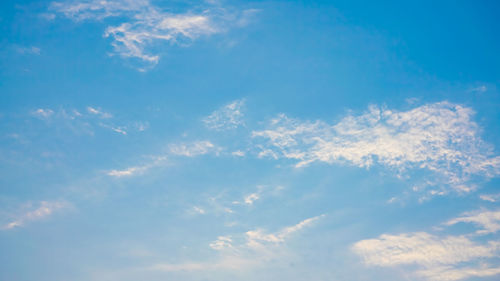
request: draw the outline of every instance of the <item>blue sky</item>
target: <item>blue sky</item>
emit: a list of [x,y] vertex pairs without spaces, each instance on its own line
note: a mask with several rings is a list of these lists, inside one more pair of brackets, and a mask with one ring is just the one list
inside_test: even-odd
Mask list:
[[500,275],[500,105],[499,4],[493,1],[416,1],[412,3],[360,1],[254,1],[74,0],[66,1],[1,1],[0,8],[0,280],[75,281],[184,280],[188,281],[259,280],[437,280],[497,280]]

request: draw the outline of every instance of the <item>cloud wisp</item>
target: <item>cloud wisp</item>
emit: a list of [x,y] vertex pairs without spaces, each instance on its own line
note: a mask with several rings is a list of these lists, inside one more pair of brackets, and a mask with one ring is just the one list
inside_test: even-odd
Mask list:
[[121,125],[117,126],[114,121],[116,118],[110,113],[105,111],[98,107],[87,106],[86,108],[82,110],[62,108],[57,110],[48,108],[40,108],[30,111],[31,116],[44,121],[49,125],[66,127],[77,134],[83,134],[94,135],[94,131],[95,127],[100,127],[122,135],[126,135],[130,132],[140,132],[145,131],[150,124],[146,122],[126,122],[126,125]]
[[174,264],[166,263],[156,264],[148,268],[147,270],[168,272],[185,271],[203,271],[226,270],[245,271],[257,267],[265,266],[271,262],[282,261],[289,259],[293,254],[288,251],[284,246],[289,239],[296,233],[307,227],[311,226],[317,221],[321,219],[324,215],[318,216],[306,219],[293,226],[286,227],[274,233],[268,233],[261,229],[250,230],[241,235],[235,235],[219,236],[218,239],[210,243],[209,247],[218,252],[218,256],[213,262],[190,262]]
[[500,211],[489,211],[481,210],[479,211],[469,212],[463,213],[460,217],[452,219],[445,224],[449,226],[459,223],[471,223],[482,228],[476,231],[476,235],[484,235],[497,232],[500,230]]
[[[425,232],[418,232],[414,233],[405,233],[397,235],[384,234],[377,238],[359,241],[352,246],[352,250],[361,257],[366,265],[386,267],[417,265],[418,267],[414,273],[419,276],[429,280],[444,281],[450,281],[463,279],[471,277],[484,277],[500,274],[500,264],[495,264],[495,259],[500,253],[500,241],[492,240],[480,242],[472,240],[473,236],[467,235],[438,235]],[[498,222],[500,221],[499,212],[479,211],[481,212],[468,213],[461,217],[448,221],[445,225],[449,226],[459,222],[470,223],[482,226],[482,230],[478,231],[474,234],[483,234],[494,233],[500,230]]]
[[[114,24],[106,27],[104,37],[111,38],[114,52],[124,58],[135,58],[142,62],[145,67],[139,68],[142,72],[154,66],[159,62],[160,55],[150,50],[159,43],[165,42],[182,46],[186,46],[200,37],[207,37],[218,33],[222,33],[231,28],[246,22],[245,18],[250,15],[246,10],[238,14],[230,13],[221,7],[210,5],[191,10],[184,13],[178,13],[168,12],[146,0],[110,0],[106,1],[94,0],[82,0],[66,2],[55,2],[51,4],[50,10],[77,22],[90,20],[103,21],[109,18],[115,18]],[[114,26],[117,18],[121,22]]]
[[203,141],[196,141],[187,143],[171,144],[169,147],[171,154],[181,156],[189,157],[193,157],[210,153],[218,154],[220,152],[221,148],[209,141],[205,140]]
[[493,155],[492,147],[480,140],[478,125],[472,121],[473,109],[447,102],[439,102],[418,107],[408,111],[397,111],[370,105],[368,112],[357,116],[349,115],[335,124],[329,124],[323,121],[308,122],[290,118],[283,114],[272,120],[265,130],[260,130],[252,132],[253,138],[266,140],[258,145],[261,150],[259,157],[285,158],[297,161],[295,167],[304,167],[314,162],[343,163],[368,168],[376,163],[393,169],[402,177],[408,170],[425,170],[433,172],[438,182],[450,186],[456,191],[465,192],[473,190],[475,186],[470,180],[474,177],[490,178],[500,174],[500,157]]
[[38,207],[33,208],[33,204],[29,203],[24,209],[31,209],[24,212],[18,215],[13,219],[9,222],[1,227],[1,229],[6,230],[22,227],[31,222],[41,220],[46,218],[50,216],[55,212],[69,207],[69,203],[62,201],[42,201],[38,203]]
[[243,118],[244,116],[243,109],[245,102],[244,98],[239,100],[236,100],[218,109],[213,112],[208,116],[202,119],[203,122],[207,128],[214,130],[220,131],[234,129],[244,124]]

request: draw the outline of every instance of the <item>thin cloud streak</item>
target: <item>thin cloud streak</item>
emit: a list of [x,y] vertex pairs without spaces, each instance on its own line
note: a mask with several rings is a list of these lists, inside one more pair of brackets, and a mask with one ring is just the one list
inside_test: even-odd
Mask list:
[[40,206],[35,209],[24,213],[19,215],[14,219],[10,222],[4,225],[1,229],[6,230],[10,230],[16,228],[22,227],[31,222],[41,220],[52,215],[55,212],[65,208],[69,208],[69,203],[62,201],[41,201],[38,205]]
[[166,263],[156,264],[147,268],[146,270],[167,272],[188,271],[199,271],[230,270],[241,271],[264,266],[272,261],[272,262],[289,259],[293,254],[288,252],[284,244],[294,234],[307,227],[313,226],[311,225],[326,215],[321,215],[304,220],[293,226],[286,227],[275,233],[267,233],[261,229],[252,230],[244,233],[242,242],[235,242],[236,237],[230,236],[219,236],[218,239],[210,243],[209,247],[218,252],[219,256],[215,261],[209,262],[189,262],[176,264]]

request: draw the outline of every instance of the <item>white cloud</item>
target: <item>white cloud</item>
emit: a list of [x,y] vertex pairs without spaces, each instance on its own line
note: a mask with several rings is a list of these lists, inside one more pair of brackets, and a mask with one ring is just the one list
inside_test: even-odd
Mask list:
[[170,145],[170,152],[175,155],[190,157],[207,154],[213,152],[218,153],[220,150],[220,148],[216,146],[209,141],[196,141],[190,143],[174,144]]
[[100,109],[88,106],[87,109],[87,110],[90,114],[99,116],[100,118],[107,119],[112,117],[112,115],[110,113],[104,112]]
[[307,219],[293,226],[283,228],[282,230],[274,233],[267,233],[263,230],[259,229],[248,231],[239,240],[232,236],[219,236],[218,239],[210,243],[209,247],[219,252],[219,257],[210,262],[190,262],[175,264],[166,263],[154,265],[148,268],[149,270],[170,272],[175,271],[196,271],[219,270],[234,270],[239,271],[261,266],[264,266],[270,262],[283,261],[291,256],[284,245],[291,235],[307,227],[324,216],[324,215]]
[[331,124],[321,121],[309,122],[289,118],[283,114],[272,120],[266,130],[252,132],[253,138],[265,138],[267,142],[256,146],[261,148],[260,157],[286,158],[296,160],[296,167],[306,166],[313,162],[344,163],[367,168],[376,163],[383,165],[395,170],[401,175],[411,169],[425,169],[435,173],[439,180],[456,190],[464,192],[472,190],[475,186],[468,181],[474,176],[493,177],[500,174],[500,156],[493,157],[492,147],[480,140],[478,125],[472,121],[473,111],[469,108],[447,102],[439,102],[418,107],[408,111],[399,112],[375,106],[370,106],[368,112],[358,116],[349,115],[336,124]]
[[32,115],[38,118],[42,119],[46,119],[50,117],[54,114],[54,111],[50,109],[44,109],[40,108],[40,109],[35,110],[31,112]]
[[33,210],[28,210],[22,213],[17,216],[11,221],[4,225],[3,225],[2,229],[7,230],[16,228],[21,227],[25,225],[30,222],[34,221],[41,220],[51,215],[55,212],[64,208],[70,207],[68,203],[63,201],[41,201],[35,209],[33,209],[33,204],[29,203],[24,209],[31,209]]
[[235,129],[239,126],[244,124],[243,119],[244,115],[242,111],[245,101],[244,99],[240,99],[232,102],[224,106],[213,112],[208,116],[202,120],[205,124],[207,128],[220,131],[223,130]]
[[363,240],[354,244],[353,248],[356,253],[363,257],[365,264],[381,266],[390,266],[404,264],[418,264],[428,267],[437,264],[455,264],[479,258],[488,257],[493,257],[497,251],[500,244],[494,243],[483,245],[476,244],[464,236],[456,236],[440,237],[424,232],[396,235],[390,235],[384,234],[376,239]]
[[141,172],[145,170],[145,167],[133,167],[123,170],[112,170],[107,173],[107,175],[111,176],[116,177],[130,176],[135,174],[139,172]]
[[492,267],[487,264],[483,264],[475,268],[473,267],[465,267],[457,269],[449,266],[437,267],[430,269],[421,270],[418,274],[422,276],[432,280],[446,281],[450,281],[464,279],[472,277],[485,277],[494,276],[500,274],[500,267]]
[[143,165],[137,166],[132,167],[121,170],[117,170],[115,169],[110,171],[106,173],[108,176],[117,177],[125,177],[139,175],[154,167],[158,166],[165,162],[168,158],[165,156],[157,156],[152,158],[150,162]]
[[217,240],[209,244],[209,245],[212,249],[220,251],[220,250],[224,250],[229,248],[231,249],[233,248],[232,244],[233,242],[230,236],[219,236]]
[[485,85],[481,85],[477,87],[471,89],[470,92],[482,93],[487,91],[488,90],[486,86]]
[[51,10],[61,14],[75,21],[94,20],[100,21],[112,17],[121,21],[118,25],[107,26],[103,36],[113,38],[112,45],[116,53],[125,58],[136,58],[146,63],[146,68],[139,68],[143,71],[157,64],[160,56],[147,51],[148,47],[154,46],[158,42],[167,42],[171,44],[185,45],[202,36],[208,36],[223,32],[243,19],[251,16],[251,13],[242,13],[237,17],[228,13],[225,9],[219,8],[213,10],[207,7],[199,12],[173,13],[165,11],[146,0],[110,0],[106,1],[96,0],[82,0],[84,1],[58,2],[52,3]]
[[196,206],[194,206],[193,209],[193,211],[197,213],[198,214],[204,214],[206,213],[204,209],[200,207]]
[[277,195],[277,193],[284,189],[282,186],[270,187],[271,186],[262,185],[258,185],[256,191],[252,193],[245,195],[242,202],[238,201],[233,201],[232,204],[235,205],[245,204],[246,205],[253,205],[255,201],[262,199],[264,195]]
[[23,54],[39,55],[41,54],[41,50],[40,48],[35,46],[30,46],[32,47],[17,47],[15,48],[18,53]]
[[253,193],[251,194],[250,194],[246,196],[245,195],[244,202],[245,204],[252,205],[254,201],[258,200],[260,197],[259,193]]
[[500,198],[500,194],[483,194],[479,196],[481,200],[492,202],[497,202]]
[[446,225],[453,225],[461,222],[466,223],[472,223],[483,228],[476,231],[476,234],[481,235],[492,233],[494,233],[500,230],[500,211],[491,211],[479,210],[481,211],[467,212],[462,215],[447,222],[446,221]]
[[243,157],[245,156],[245,152],[240,150],[239,150],[232,152],[231,155],[239,157]]
[[[416,265],[415,274],[429,280],[449,281],[462,279],[475,276],[482,277],[495,275],[500,273],[500,265],[487,265],[487,261],[495,262],[500,253],[500,241],[494,240],[480,242],[472,240],[473,235],[435,235],[425,232],[417,232],[415,233],[405,233],[397,235],[384,234],[377,238],[359,241],[352,246],[353,252],[359,255],[366,265],[388,267],[411,265]],[[444,225],[452,225],[459,222],[473,223],[481,226],[485,229],[477,232],[481,234],[491,233],[500,230],[498,223],[498,212],[484,212],[467,213],[463,216],[449,221]],[[444,229],[438,228],[438,232]]]

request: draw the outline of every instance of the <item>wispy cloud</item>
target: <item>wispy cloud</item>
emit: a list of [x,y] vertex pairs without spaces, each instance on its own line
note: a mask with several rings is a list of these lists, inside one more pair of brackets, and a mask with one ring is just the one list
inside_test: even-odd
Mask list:
[[[23,209],[27,209],[22,213],[18,215],[8,223],[2,226],[2,230],[7,230],[16,228],[24,226],[28,223],[35,221],[41,220],[51,215],[55,212],[65,208],[69,207],[69,203],[62,201],[42,201],[37,204],[33,205],[32,203],[28,203]],[[36,207],[34,206],[39,205]]]
[[105,112],[100,109],[88,106],[87,109],[87,110],[90,114],[99,116],[101,118],[107,119],[112,117],[113,116],[109,113]]
[[423,169],[433,172],[440,177],[440,181],[458,191],[471,191],[475,186],[469,181],[472,176],[493,177],[500,174],[500,156],[493,156],[492,147],[481,140],[477,124],[472,121],[473,111],[469,108],[447,102],[439,102],[418,107],[408,111],[399,112],[382,107],[370,106],[368,112],[358,116],[350,115],[333,125],[322,121],[309,122],[290,118],[283,114],[272,120],[267,129],[253,132],[253,138],[263,138],[268,141],[260,145],[261,149],[260,157],[286,158],[296,160],[296,167],[306,166],[313,162],[344,163],[367,168],[377,163],[396,170],[401,176],[411,169]]
[[483,194],[479,196],[480,199],[485,201],[494,202],[498,202],[498,201],[500,198],[500,193],[498,194]]
[[452,219],[445,224],[448,225],[453,225],[459,223],[471,223],[481,227],[482,229],[476,231],[476,234],[481,235],[489,234],[496,232],[500,230],[500,211],[494,211],[478,210],[480,211],[469,212],[463,213],[460,217]]
[[148,128],[149,124],[148,122],[140,122],[136,121],[132,122],[121,122],[123,125],[116,125],[112,114],[103,110],[98,107],[87,106],[81,110],[76,109],[58,108],[60,109],[40,108],[31,111],[30,115],[39,119],[46,121],[48,125],[57,126],[64,126],[76,133],[80,134],[81,133],[93,135],[95,127],[99,127],[107,129],[122,135],[126,135],[130,132],[140,132],[144,131]]
[[231,155],[238,157],[244,157],[246,153],[245,152],[240,150],[236,150],[236,151],[231,152]]
[[158,166],[162,164],[167,160],[167,156],[154,156],[151,161],[145,164],[138,166],[130,167],[125,169],[119,170],[113,169],[115,170],[111,170],[106,173],[108,176],[121,178],[119,177],[127,177],[131,176],[140,175],[150,169]]
[[217,153],[221,150],[220,148],[209,141],[203,140],[205,141],[197,141],[186,143],[175,144],[171,144],[169,147],[172,154],[181,156],[192,157],[207,154],[212,152]]
[[243,204],[251,206],[252,205],[258,200],[263,199],[261,198],[265,195],[275,195],[282,190],[283,190],[283,187],[281,186],[272,187],[264,185],[258,185],[256,191],[252,193],[248,194],[244,196],[242,201],[233,201],[232,204],[236,205]]
[[201,37],[224,32],[231,27],[240,25],[239,23],[250,15],[244,12],[235,14],[217,6],[212,9],[211,5],[200,8],[198,12],[190,11],[183,13],[175,13],[167,12],[147,0],[110,0],[106,1],[94,0],[81,0],[83,1],[55,2],[51,4],[50,10],[76,21],[94,20],[101,21],[112,17],[122,22],[117,25],[111,25],[106,28],[103,36],[113,38],[112,46],[117,54],[125,58],[134,58],[138,59],[146,64],[146,68],[139,69],[144,70],[157,64],[160,56],[145,49],[161,41],[184,46]]
[[225,130],[234,129],[244,124],[243,119],[243,107],[245,103],[245,99],[241,99],[232,102],[216,110],[202,120],[205,124],[207,128],[220,131]]
[[34,46],[26,47],[18,46],[14,48],[18,53],[22,54],[39,55],[41,54],[41,49],[38,47]]
[[488,89],[486,85],[481,85],[476,87],[475,87],[471,89],[470,88],[470,92],[481,93],[486,92]]
[[54,114],[54,111],[50,109],[45,109],[39,108],[41,109],[37,109],[31,112],[32,115],[38,118],[42,119],[46,119],[50,117]]
[[285,260],[291,256],[284,245],[287,241],[294,234],[307,227],[309,227],[325,215],[320,215],[302,221],[295,225],[283,228],[283,229],[274,233],[268,233],[261,229],[257,229],[245,232],[243,235],[233,235],[219,236],[218,239],[210,243],[209,247],[218,252],[219,256],[211,262],[189,262],[176,264],[166,263],[154,265],[148,268],[149,270],[170,272],[175,271],[196,271],[219,270],[234,270],[238,271],[266,265],[270,262]]
[[[462,279],[470,277],[479,277],[492,276],[500,273],[500,264],[490,265],[484,262],[489,259],[492,263],[498,255],[500,250],[500,241],[493,240],[480,243],[472,240],[470,236],[464,235],[453,235],[445,236],[432,234],[425,232],[418,232],[414,233],[405,233],[397,235],[384,234],[377,238],[359,241],[353,245],[352,250],[361,257],[367,265],[387,267],[411,265],[417,265],[416,274],[430,280],[449,281]],[[484,217],[479,214],[463,217],[449,221],[444,225],[450,225],[460,222],[470,222],[482,225],[489,233],[499,230],[490,219],[497,216],[484,212]]]

